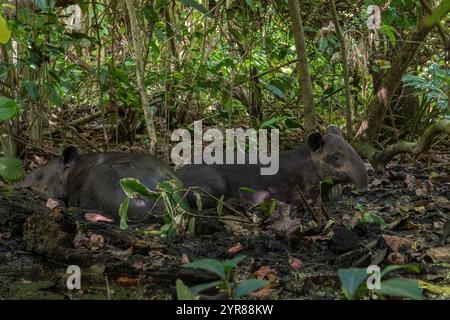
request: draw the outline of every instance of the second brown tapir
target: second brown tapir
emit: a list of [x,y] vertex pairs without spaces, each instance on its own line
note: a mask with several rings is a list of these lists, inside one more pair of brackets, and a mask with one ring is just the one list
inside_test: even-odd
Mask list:
[[[306,143],[291,150],[280,153],[279,170],[275,175],[260,175],[261,164],[187,165],[176,172],[156,158],[146,155],[119,153],[80,154],[75,147],[70,146],[65,149],[61,158],[52,160],[45,165],[32,171],[21,184],[24,187],[30,187],[45,193],[52,198],[63,200],[66,204],[106,215],[117,221],[119,207],[125,195],[120,186],[120,179],[128,177],[138,179],[150,189],[154,189],[159,181],[172,180],[185,187],[199,187],[217,198],[223,195],[225,199],[243,197],[254,203],[259,203],[268,198],[274,198],[284,202],[290,202],[298,198],[297,186],[307,194],[325,179],[331,179],[335,183],[351,183],[359,190],[366,190],[368,181],[367,174],[363,161],[342,135],[339,128],[330,125],[324,135],[317,132],[311,133],[307,138]],[[164,211],[163,203],[156,203],[147,200],[135,199],[130,202],[129,211],[129,219],[137,221],[141,220],[150,221],[158,220]],[[205,196],[202,200],[202,208],[213,207],[218,203]],[[196,207],[198,202],[195,194],[191,192],[186,196],[192,208]],[[148,213],[152,209],[152,214]]]

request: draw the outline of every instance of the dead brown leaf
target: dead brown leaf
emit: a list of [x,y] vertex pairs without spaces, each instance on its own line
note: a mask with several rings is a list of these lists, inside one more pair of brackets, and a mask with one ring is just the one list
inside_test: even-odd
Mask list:
[[94,234],[90,234],[89,239],[91,250],[95,251],[103,247],[105,242],[104,237],[100,235]]
[[303,269],[304,265],[304,264],[300,259],[290,256],[289,257],[289,264],[292,268],[297,270],[302,269]]
[[426,251],[426,255],[431,258],[434,263],[442,262],[449,263],[450,263],[450,245],[447,245],[447,246],[432,248]]
[[270,288],[270,285],[267,286],[261,289],[251,293],[250,295],[255,298],[262,299],[266,298],[270,296],[274,290],[275,289]]
[[99,221],[108,222],[113,222],[113,220],[102,215],[94,213],[86,213],[84,216],[86,220],[93,222],[101,222]]
[[236,253],[241,251],[243,248],[242,244],[240,243],[238,243],[234,245],[227,250],[228,253],[232,255],[236,254]]
[[63,205],[63,203],[61,201],[50,198],[47,199],[46,207],[52,210],[56,208],[64,206]]
[[394,252],[398,252],[400,248],[405,247],[410,247],[411,245],[411,241],[405,238],[393,235],[394,236],[386,235],[381,235],[384,240],[387,246]]
[[271,281],[269,282],[273,282],[276,278],[276,270],[268,266],[263,266],[253,273],[256,278],[259,279],[265,279]]

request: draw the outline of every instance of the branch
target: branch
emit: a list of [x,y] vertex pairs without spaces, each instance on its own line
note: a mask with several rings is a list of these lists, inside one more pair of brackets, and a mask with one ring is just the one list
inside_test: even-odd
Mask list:
[[429,127],[418,141],[414,142],[400,141],[388,147],[383,151],[374,156],[374,161],[377,165],[377,167],[383,166],[384,167],[388,162],[391,159],[396,155],[402,153],[408,153],[412,154],[417,155],[427,152],[430,148],[433,140],[436,136],[442,133],[450,134],[450,120],[442,119]]

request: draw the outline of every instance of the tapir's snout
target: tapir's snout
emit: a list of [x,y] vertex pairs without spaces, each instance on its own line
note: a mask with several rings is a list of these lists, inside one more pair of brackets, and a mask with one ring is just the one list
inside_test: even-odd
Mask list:
[[363,161],[362,160],[357,154],[354,161],[352,165],[348,171],[349,180],[355,185],[356,189],[360,192],[364,192],[368,190],[368,177],[366,168]]

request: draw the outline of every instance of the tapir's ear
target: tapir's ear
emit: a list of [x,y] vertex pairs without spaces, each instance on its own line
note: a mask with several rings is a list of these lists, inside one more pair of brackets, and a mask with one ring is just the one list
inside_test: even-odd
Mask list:
[[332,124],[327,127],[326,133],[330,133],[340,135],[342,135],[341,129],[337,126]]
[[309,148],[314,152],[315,152],[323,145],[323,141],[321,133],[317,132],[313,132],[307,135],[306,142]]
[[62,154],[63,162],[64,167],[67,167],[73,165],[77,160],[79,156],[79,152],[78,148],[73,145],[69,145],[64,149]]

